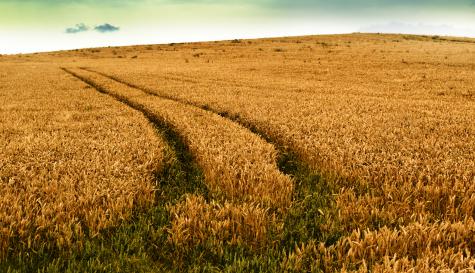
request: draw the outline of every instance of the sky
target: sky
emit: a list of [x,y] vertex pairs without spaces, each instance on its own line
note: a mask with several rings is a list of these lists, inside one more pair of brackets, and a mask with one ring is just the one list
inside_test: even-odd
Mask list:
[[92,47],[220,40],[243,38],[248,38],[365,32],[404,33],[475,37],[475,0],[295,0],[103,0],[99,1],[87,0],[0,0],[0,54],[23,53]]

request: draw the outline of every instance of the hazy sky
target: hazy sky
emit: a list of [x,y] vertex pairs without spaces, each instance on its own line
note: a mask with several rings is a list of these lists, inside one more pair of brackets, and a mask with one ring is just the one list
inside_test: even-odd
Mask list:
[[105,0],[99,1],[85,0],[0,0],[0,53],[33,52],[99,46],[157,43],[279,36],[292,35],[362,32],[389,32],[439,34],[475,37],[475,0],[314,0],[134,0]]

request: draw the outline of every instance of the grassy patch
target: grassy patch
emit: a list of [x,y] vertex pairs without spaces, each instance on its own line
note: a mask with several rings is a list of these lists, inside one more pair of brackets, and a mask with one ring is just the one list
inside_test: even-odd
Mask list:
[[315,240],[330,245],[336,242],[342,234],[336,216],[336,210],[335,203],[333,198],[334,186],[328,178],[313,170],[298,160],[297,156],[293,153],[289,151],[282,154],[279,159],[279,168],[285,173],[290,175],[294,178],[295,184],[292,206],[285,218],[285,224],[283,237],[281,246],[285,246],[286,250],[291,250],[297,245]]

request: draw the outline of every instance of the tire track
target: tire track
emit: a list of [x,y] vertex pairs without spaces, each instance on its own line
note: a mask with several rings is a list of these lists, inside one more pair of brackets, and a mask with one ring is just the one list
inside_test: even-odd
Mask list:
[[[243,119],[237,115],[233,115],[226,111],[217,111],[206,105],[189,101],[184,99],[169,95],[164,94],[149,88],[142,87],[114,76],[89,68],[83,67],[79,68],[94,73],[96,73],[102,76],[132,88],[140,90],[152,96],[160,97],[161,98],[171,100],[195,107],[218,115],[240,125],[248,130],[264,139],[267,142],[273,145],[278,151],[278,166],[281,172],[285,174],[300,179],[297,177],[311,176],[312,172],[308,164],[303,161],[297,153],[290,149],[286,144],[271,136],[262,130],[256,125]],[[301,184],[300,181],[296,181],[297,184]]]
[[[273,146],[241,125],[213,113],[190,105],[159,97],[110,79],[96,73],[79,69],[64,69],[63,70],[94,87],[100,92],[107,94],[142,112],[151,120],[157,123],[162,122],[175,131],[191,153],[194,160],[201,168],[210,193],[210,200],[202,200],[200,195],[182,195],[180,199],[184,200],[168,208],[171,214],[171,226],[169,230],[169,239],[175,246],[184,246],[185,252],[204,245],[211,245],[215,248],[244,243],[248,247],[256,251],[277,247],[285,218],[291,206],[293,183],[291,178],[278,170],[277,163],[277,152]],[[278,239],[274,238],[278,234]]]
[[287,210],[290,205],[293,184],[291,178],[280,172],[277,166],[277,152],[274,146],[239,124],[215,114],[197,107],[171,99],[158,96],[151,91],[144,91],[129,84],[125,84],[95,72],[88,71],[84,69],[63,69],[104,93],[109,94],[144,113],[150,119],[157,123],[161,120],[166,122],[168,127],[173,127],[188,146],[196,161],[203,170],[208,185],[216,198],[238,203],[245,202],[257,203],[281,212]]
[[[152,89],[143,87],[117,77],[86,67],[80,67],[80,69],[95,73],[112,80],[125,85],[131,88],[137,89],[146,93],[152,96],[160,97],[161,98],[171,100],[195,107],[218,115],[240,125],[241,126],[246,128],[253,133],[258,135],[266,141],[271,144],[279,151],[279,155],[284,153],[286,158],[292,157],[293,161],[297,160],[297,154],[292,151],[283,143],[272,137],[268,134],[261,130],[255,125],[243,119],[236,115],[232,115],[226,111],[216,111],[206,105],[189,101],[184,99],[158,92]],[[282,167],[281,171],[289,175],[294,175],[291,171],[292,168],[286,167]],[[298,164],[308,166],[302,160],[298,159]]]
[[338,219],[338,213],[335,202],[335,193],[339,190],[334,186],[333,179],[342,179],[337,177],[325,177],[319,172],[310,168],[308,164],[296,153],[289,146],[259,129],[256,125],[241,118],[237,115],[233,115],[225,111],[221,112],[214,110],[208,106],[188,101],[187,100],[164,94],[149,88],[142,87],[130,82],[108,74],[88,68],[81,67],[81,69],[98,74],[109,79],[150,95],[174,101],[201,109],[218,115],[244,127],[274,146],[278,151],[278,167],[281,172],[293,178],[294,186],[294,190],[292,196],[292,205],[291,209],[285,218],[285,223],[283,236],[281,245],[291,249],[297,244],[311,240],[315,240],[322,241],[329,245],[334,243],[346,233],[341,230],[344,223],[340,223]]
[[180,195],[187,193],[197,193],[201,195],[207,200],[209,200],[209,191],[204,182],[203,172],[195,162],[190,150],[181,137],[173,128],[172,126],[148,111],[141,105],[133,103],[126,98],[109,92],[105,89],[94,82],[66,68],[60,67],[63,71],[82,81],[95,89],[100,93],[111,97],[129,107],[143,114],[148,121],[154,126],[158,134],[164,137],[165,141],[170,147],[172,155],[168,156],[168,166],[166,166],[155,174],[157,182],[162,186],[166,184],[167,191],[166,196],[174,196],[173,200],[168,201],[176,201]]

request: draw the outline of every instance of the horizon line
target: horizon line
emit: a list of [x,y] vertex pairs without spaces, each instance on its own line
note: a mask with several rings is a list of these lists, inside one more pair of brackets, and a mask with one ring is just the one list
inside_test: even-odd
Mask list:
[[419,34],[400,32],[402,33],[390,32],[358,32],[351,32],[333,33],[325,34],[321,33],[313,34],[291,35],[277,36],[253,37],[239,37],[232,39],[198,40],[178,41],[174,41],[159,43],[130,44],[112,45],[106,46],[88,47],[70,48],[54,50],[35,51],[27,52],[5,53],[0,52],[0,56],[4,56],[27,55],[31,54],[54,53],[79,50],[86,49],[101,49],[108,48],[127,47],[144,46],[159,45],[182,44],[207,43],[231,41],[236,39],[241,40],[261,40],[265,39],[290,38],[320,36],[354,35],[358,34],[367,35],[407,35],[423,37],[432,37],[436,36],[444,38],[474,39],[475,39],[475,36],[461,36],[443,35],[431,33]]

